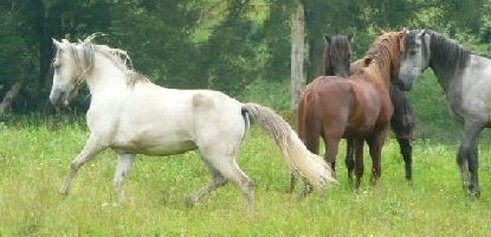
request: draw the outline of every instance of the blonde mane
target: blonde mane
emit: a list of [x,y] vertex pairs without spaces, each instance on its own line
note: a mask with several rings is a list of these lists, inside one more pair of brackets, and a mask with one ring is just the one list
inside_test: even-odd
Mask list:
[[363,70],[366,73],[376,82],[382,83],[388,87],[392,76],[397,74],[400,64],[400,56],[403,51],[404,53],[404,40],[405,34],[403,30],[399,32],[386,32],[377,38],[368,51],[364,59],[365,66]]

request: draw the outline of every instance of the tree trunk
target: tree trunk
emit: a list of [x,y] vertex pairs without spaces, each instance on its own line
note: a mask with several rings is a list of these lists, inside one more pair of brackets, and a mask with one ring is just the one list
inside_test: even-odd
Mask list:
[[296,111],[305,86],[305,79],[303,74],[303,70],[305,49],[305,31],[304,26],[305,22],[304,9],[303,5],[299,3],[296,10],[293,14],[291,19],[292,23],[292,33],[291,38],[292,42],[291,57],[291,86],[290,90],[291,94],[291,107],[292,111]]
[[3,115],[7,113],[11,112],[12,104],[15,98],[19,93],[21,88],[22,88],[23,82],[21,81],[17,81],[19,82],[14,83],[10,90],[7,92],[2,101],[0,104],[0,115]]

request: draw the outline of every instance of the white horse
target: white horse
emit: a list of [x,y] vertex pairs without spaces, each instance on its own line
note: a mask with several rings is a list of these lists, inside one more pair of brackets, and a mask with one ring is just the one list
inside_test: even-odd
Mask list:
[[273,138],[280,148],[289,167],[317,189],[321,189],[336,181],[333,177],[329,166],[319,157],[309,152],[295,133],[287,123],[270,109],[256,104],[242,103],[220,92],[209,90],[181,90],[165,88],[152,83],[148,79],[131,68],[131,61],[125,51],[92,43],[93,35],[74,44],[64,39],[60,42],[52,39],[57,51],[53,61],[54,73],[50,99],[55,106],[67,106],[70,100],[76,96],[79,86],[85,82],[88,86],[91,96],[90,106],[86,117],[90,135],[81,153],[73,160],[68,174],[60,191],[64,194],[68,193],[71,183],[79,168],[108,146],[117,153],[119,160],[114,179],[114,186],[119,202],[123,202],[124,196],[122,188],[136,154],[157,155],[170,155],[198,149],[212,177],[211,183],[188,197],[188,204],[193,205],[205,195],[229,181],[238,186],[247,200],[248,210],[254,207],[254,195],[253,184],[250,179],[239,167],[236,162],[236,156],[249,124],[249,115],[254,118],[268,135]]

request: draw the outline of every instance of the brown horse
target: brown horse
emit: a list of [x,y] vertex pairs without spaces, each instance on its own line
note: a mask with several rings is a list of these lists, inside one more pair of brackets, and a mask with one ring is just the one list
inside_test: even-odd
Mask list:
[[405,34],[401,31],[385,33],[378,37],[369,50],[362,62],[362,67],[347,79],[342,77],[334,76],[321,76],[317,78],[308,85],[299,104],[298,121],[299,134],[305,143],[308,149],[315,153],[319,153],[319,135],[323,138],[327,151],[325,157],[334,170],[339,141],[343,138],[352,138],[355,151],[355,165],[356,187],[359,188],[363,171],[363,143],[367,142],[372,160],[372,180],[375,185],[381,174],[381,151],[387,135],[387,130],[394,109],[390,99],[390,91],[391,79],[397,75],[399,64],[399,58],[404,46],[403,42]]
[[[391,84],[390,89],[390,97],[394,108],[394,112],[390,121],[390,127],[396,136],[400,148],[400,152],[403,158],[405,165],[405,177],[409,184],[412,184],[412,142],[414,138],[413,133],[415,124],[412,109],[408,99],[404,93],[400,90],[398,86]],[[346,158],[346,165],[348,169],[348,176],[351,180],[354,167],[353,148],[348,138]],[[363,67],[363,60],[357,60],[351,64],[350,70],[351,74],[354,74]],[[336,61],[338,58],[332,58],[331,61]],[[337,72],[337,68],[333,68],[333,72]],[[341,72],[344,70],[342,67]],[[326,62],[326,68],[328,63]]]

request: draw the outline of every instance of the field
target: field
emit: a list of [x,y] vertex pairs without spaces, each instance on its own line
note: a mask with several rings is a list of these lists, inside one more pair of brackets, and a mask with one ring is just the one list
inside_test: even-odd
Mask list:
[[389,138],[383,152],[383,172],[380,185],[374,189],[369,183],[371,160],[365,155],[366,170],[362,193],[357,194],[347,185],[346,170],[343,163],[344,143],[338,158],[338,178],[341,184],[324,192],[302,199],[300,187],[292,195],[286,192],[289,185],[289,173],[275,144],[257,128],[252,129],[245,140],[239,156],[240,166],[256,183],[256,209],[254,215],[248,216],[245,210],[246,203],[236,187],[228,185],[209,195],[193,208],[187,208],[184,202],[187,195],[207,184],[209,176],[196,151],[166,158],[138,156],[125,187],[129,201],[123,206],[112,206],[115,199],[112,188],[112,180],[116,164],[115,153],[106,151],[80,170],[69,196],[63,197],[57,192],[71,161],[78,153],[88,135],[84,123],[79,119],[21,119],[0,123],[0,236],[465,236],[488,236],[491,223],[491,150],[487,133],[481,138],[480,155],[480,176],[482,195],[478,200],[470,200],[462,190],[455,155],[458,144],[458,133],[448,117],[439,93],[430,82],[421,82],[418,94],[411,94],[417,112],[418,124],[417,139],[414,144],[414,184],[411,188],[404,180],[403,164],[395,139]]

